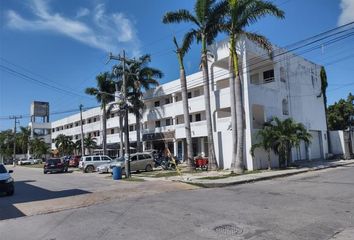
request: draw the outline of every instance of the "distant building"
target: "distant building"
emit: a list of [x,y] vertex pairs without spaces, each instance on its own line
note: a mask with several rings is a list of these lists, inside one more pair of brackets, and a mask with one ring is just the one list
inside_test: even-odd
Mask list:
[[[305,59],[288,52],[284,49],[276,49],[274,58],[271,60],[263,49],[261,49],[248,40],[238,41],[238,46],[240,57],[240,73],[243,84],[243,99],[245,115],[245,157],[244,161],[248,170],[264,168],[267,166],[267,158],[264,152],[257,150],[254,159],[250,153],[250,147],[256,142],[255,135],[258,130],[262,128],[264,122],[276,116],[282,119],[291,118],[298,122],[302,122],[312,135],[312,143],[309,147],[302,143],[299,149],[292,152],[292,160],[326,158],[328,153],[327,132],[323,99],[321,93],[320,66]],[[184,157],[185,147],[185,134],[180,81],[177,79],[150,90],[143,96],[146,105],[141,124],[142,140],[144,149],[161,149],[166,145],[174,155]],[[225,169],[230,168],[232,143],[231,133],[230,102],[228,63],[229,54],[228,43],[224,41],[208,47],[215,58],[210,58],[210,89],[214,139],[216,154],[219,165]],[[203,92],[203,82],[202,71],[187,76],[188,93],[192,136],[192,144],[194,155],[208,154],[207,133]],[[60,134],[68,135],[74,140],[80,140],[80,114],[75,114],[68,117],[52,122],[52,148],[55,148],[54,139]],[[96,138],[98,144],[102,144],[102,136],[101,107],[83,112],[85,137],[89,135]],[[119,131],[119,118],[117,111],[113,110],[107,119],[107,141],[110,154],[116,154],[120,142]],[[130,140],[134,147],[136,143],[135,118],[133,114],[129,114],[129,120]],[[272,156],[274,167],[278,162],[276,156]]]

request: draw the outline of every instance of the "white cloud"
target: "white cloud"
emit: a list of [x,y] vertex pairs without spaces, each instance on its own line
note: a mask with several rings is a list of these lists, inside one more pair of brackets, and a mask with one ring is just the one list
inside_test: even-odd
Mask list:
[[90,10],[86,8],[81,8],[77,11],[76,18],[79,18],[84,17],[90,14]]
[[7,13],[7,25],[12,28],[23,31],[49,31],[59,33],[92,47],[100,49],[106,52],[116,52],[121,50],[121,48],[125,48],[130,54],[137,55],[140,53],[140,42],[136,34],[136,31],[133,22],[124,14],[119,12],[111,13],[112,14],[106,13],[104,5],[100,3],[95,9],[92,18],[85,22],[78,19],[79,17],[86,16],[91,12],[88,9],[84,8],[79,9],[75,18],[71,19],[58,13],[52,13],[46,1],[40,0],[32,0],[31,10],[35,17],[33,20],[25,19],[14,11],[10,10]]
[[354,0],[341,0],[340,6],[341,8],[341,13],[339,17],[338,24],[339,26],[342,25],[349,23],[354,21]]

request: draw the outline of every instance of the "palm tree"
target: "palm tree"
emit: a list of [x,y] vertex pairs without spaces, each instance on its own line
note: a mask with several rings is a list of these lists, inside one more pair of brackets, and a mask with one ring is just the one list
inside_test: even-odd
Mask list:
[[32,150],[32,152],[35,158],[42,158],[42,157],[50,152],[50,148],[48,144],[42,139],[38,138],[34,138],[36,139],[30,140],[29,144]]
[[88,149],[90,156],[92,153],[92,149],[95,149],[97,146],[96,139],[92,137],[91,136],[90,134],[88,137],[84,138],[84,147]]
[[61,134],[57,136],[55,140],[55,146],[59,151],[61,155],[70,155],[72,152],[74,148],[74,143],[72,142],[70,137],[63,134]]
[[259,142],[253,145],[252,146],[251,150],[251,154],[254,158],[254,153],[255,149],[259,148],[263,148],[267,153],[268,165],[268,170],[271,170],[271,151],[273,150],[274,146],[274,134],[271,126],[265,126],[263,129],[259,130],[258,134],[257,132],[257,137],[259,140]]
[[[125,75],[127,83],[127,98],[131,105],[131,110],[134,114],[136,118],[137,147],[137,151],[141,151],[141,118],[142,112],[145,106],[142,100],[143,95],[143,91],[149,90],[151,88],[159,85],[158,79],[160,79],[163,77],[163,73],[158,69],[148,66],[151,61],[150,55],[146,54],[138,58],[130,61],[126,61],[125,71]],[[116,76],[121,79],[123,75],[123,65],[121,64],[114,67]],[[118,88],[122,88],[122,81],[119,81]]]
[[185,55],[189,49],[190,44],[186,41],[184,41],[181,47],[179,46],[175,37],[173,39],[174,44],[176,48],[176,52],[175,50],[177,56],[180,69],[180,74],[181,90],[183,106],[184,116],[184,121],[186,137],[187,149],[187,165],[190,171],[194,168],[193,154],[192,143],[191,131],[189,113],[188,95],[187,90],[187,86],[186,75],[184,66],[184,62],[183,60]]
[[244,135],[244,118],[242,98],[242,89],[239,70],[239,57],[236,50],[236,42],[243,36],[252,41],[266,50],[271,54],[272,48],[271,44],[266,37],[252,32],[248,32],[244,29],[266,15],[272,15],[280,18],[284,18],[284,12],[279,9],[273,4],[270,2],[259,0],[224,0],[222,4],[223,6],[227,6],[224,14],[225,18],[224,22],[221,27],[229,36],[229,41],[230,57],[229,61],[230,81],[229,79],[230,89],[231,112],[232,126],[233,147],[232,156],[232,163],[231,168],[237,172],[242,172],[244,168],[243,157]]
[[107,112],[106,107],[108,103],[114,101],[115,84],[111,79],[110,81],[111,76],[110,73],[106,72],[105,73],[101,73],[97,76],[96,77],[97,84],[97,88],[87,88],[85,89],[85,93],[96,97],[97,102],[101,103],[102,115],[102,125],[103,130],[102,135],[102,142],[103,154],[106,154],[107,142],[107,126],[106,128],[107,120]]
[[204,94],[206,117],[208,137],[208,147],[209,169],[213,170],[217,169],[217,164],[214,143],[212,124],[210,101],[210,92],[208,66],[207,46],[213,43],[219,31],[219,28],[225,6],[221,3],[214,0],[196,0],[194,8],[194,15],[187,10],[181,9],[174,12],[167,12],[163,18],[163,23],[178,23],[183,22],[192,23],[195,27],[186,33],[184,37],[184,42],[189,43],[190,46],[194,40],[201,44],[201,66],[203,74],[204,90]]
[[268,122],[266,125],[270,126],[272,130],[273,134],[273,149],[275,153],[279,155],[279,165],[287,167],[289,164],[291,157],[291,149],[294,147],[299,147],[301,142],[303,142],[308,145],[311,141],[311,135],[306,129],[303,124],[297,123],[291,118],[286,119],[283,121],[276,117],[274,117],[272,121]]
[[17,138],[18,140],[23,153],[27,153],[29,147],[29,143],[30,139],[31,131],[29,128],[20,126],[20,130],[19,135]]

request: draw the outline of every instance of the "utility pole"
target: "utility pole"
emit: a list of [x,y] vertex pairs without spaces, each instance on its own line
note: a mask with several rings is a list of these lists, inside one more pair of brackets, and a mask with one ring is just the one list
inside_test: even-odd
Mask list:
[[17,120],[22,118],[22,116],[13,116],[15,115],[11,116],[10,115],[9,119],[14,119],[14,142],[13,157],[13,166],[15,166],[16,152],[16,136],[17,122],[19,125],[19,120]]
[[[128,115],[129,113],[127,99],[127,88],[125,68],[126,62],[127,60],[125,55],[125,51],[123,49],[123,56],[117,55],[119,56],[113,56],[111,53],[109,56],[110,61],[112,59],[120,61],[122,63],[123,73],[122,79],[123,81],[123,87],[122,85],[123,91],[124,110],[124,115],[125,145],[125,173],[127,178],[131,177],[130,176],[130,153],[129,132],[129,128]],[[119,99],[119,94],[117,84],[116,86],[116,90],[115,97],[116,95],[115,101],[117,102]]]
[[80,111],[80,119],[81,135],[81,153],[83,157],[85,155],[84,142],[83,124],[82,115],[82,111],[83,105],[81,104],[79,105]]

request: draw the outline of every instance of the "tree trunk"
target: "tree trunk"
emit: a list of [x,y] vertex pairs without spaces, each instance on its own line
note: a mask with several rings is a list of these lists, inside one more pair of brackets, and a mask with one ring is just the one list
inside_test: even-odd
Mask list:
[[269,149],[268,154],[268,170],[271,170],[271,159],[270,155],[271,153]]
[[[234,71],[233,60],[232,56],[233,52],[231,51],[230,50],[229,65],[229,73],[230,75],[229,80],[230,98],[231,118],[232,138],[232,156],[231,169],[233,170],[237,170],[235,169],[236,165],[236,150],[237,140],[236,111],[236,101],[235,94],[236,96],[234,85],[235,87],[235,75],[236,75]],[[231,41],[230,44],[231,46]]]
[[204,94],[205,106],[206,118],[208,137],[208,148],[209,152],[208,156],[209,164],[208,168],[211,170],[216,170],[217,168],[216,153],[215,155],[214,142],[213,136],[212,121],[211,111],[210,98],[210,88],[209,83],[208,64],[205,37],[203,37],[202,42],[202,47],[203,45],[202,52],[201,63],[202,67],[204,84]]
[[183,106],[184,118],[185,131],[186,135],[187,155],[187,164],[188,170],[193,170],[194,168],[194,162],[193,155],[192,142],[191,131],[189,115],[189,107],[188,100],[187,87],[185,71],[182,57],[180,53],[178,53],[179,62],[180,66],[180,74],[181,90]]
[[[234,70],[235,76],[236,74],[236,79],[234,88],[235,94],[236,116],[236,129],[237,133],[236,148],[236,159],[234,167],[237,173],[242,173],[244,169],[243,157],[244,139],[244,115],[242,99],[242,88],[239,70],[238,62],[238,58],[236,50],[236,45],[235,36],[231,34],[230,39],[230,47],[232,54],[231,54]],[[230,86],[230,90],[231,88],[234,86]]]
[[103,126],[102,137],[102,143],[103,155],[106,155],[107,151],[107,128],[106,124],[107,126],[106,111],[106,104],[103,104],[102,107],[103,112],[102,113],[102,122]]
[[140,126],[140,115],[138,112],[136,115],[135,113],[136,121],[136,132],[137,142],[136,140],[137,148],[137,152],[142,152],[141,145],[141,136],[140,136],[141,134],[140,129],[141,131]]
[[120,136],[120,154],[119,154],[121,158],[124,154],[124,150],[123,141],[124,143],[123,136],[123,131],[124,133],[123,124],[123,116],[121,115],[124,115],[120,112],[119,116],[119,120]]

